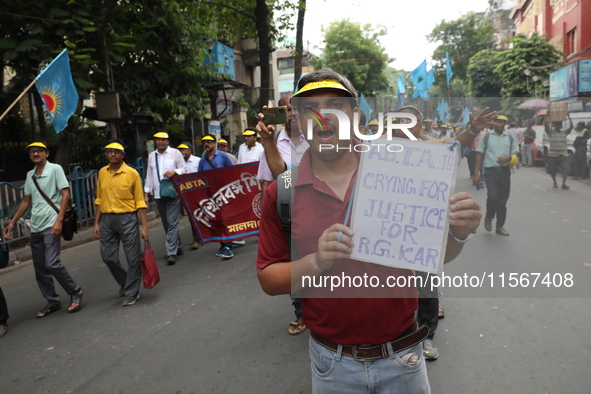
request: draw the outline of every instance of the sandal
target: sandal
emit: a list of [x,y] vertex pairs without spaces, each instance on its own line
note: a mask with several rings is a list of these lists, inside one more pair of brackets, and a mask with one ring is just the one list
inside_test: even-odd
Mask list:
[[73,313],[81,309],[81,304],[83,293],[83,291],[80,287],[80,290],[75,294],[71,295],[71,303],[69,308],[68,309],[68,313]]
[[438,310],[438,318],[441,319],[445,317],[445,313],[441,307],[439,307]]
[[39,311],[37,315],[36,314],[36,318],[42,318],[47,316],[61,309],[61,305],[56,305],[54,306],[47,304],[43,310]]
[[302,333],[302,332],[306,330],[306,325],[302,323],[298,323],[297,321],[294,321],[289,324],[288,333],[291,335],[298,335]]

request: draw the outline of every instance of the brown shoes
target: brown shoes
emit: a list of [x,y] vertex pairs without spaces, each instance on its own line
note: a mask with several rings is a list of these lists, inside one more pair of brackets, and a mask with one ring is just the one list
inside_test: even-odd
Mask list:
[[497,228],[496,231],[497,234],[505,236],[509,236],[509,232],[507,232],[502,226],[501,228]]
[[492,231],[492,219],[490,218],[485,218],[484,226],[487,232],[488,231]]

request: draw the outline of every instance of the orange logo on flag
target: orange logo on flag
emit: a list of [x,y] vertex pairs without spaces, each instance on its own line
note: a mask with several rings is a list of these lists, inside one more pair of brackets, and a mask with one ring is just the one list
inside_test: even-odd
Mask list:
[[54,117],[61,112],[62,106],[62,95],[58,88],[56,87],[44,85],[40,89],[42,94],[41,95],[52,117]]

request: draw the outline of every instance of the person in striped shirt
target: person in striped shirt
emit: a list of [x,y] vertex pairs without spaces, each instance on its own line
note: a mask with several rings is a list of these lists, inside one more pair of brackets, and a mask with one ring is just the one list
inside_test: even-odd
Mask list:
[[565,184],[570,170],[568,154],[567,149],[566,136],[571,133],[573,126],[573,122],[569,115],[568,117],[570,125],[565,131],[561,130],[562,121],[552,122],[552,128],[549,121],[546,124],[545,130],[549,137],[550,142],[550,146],[546,160],[547,162],[547,173],[552,177],[553,183],[553,188],[557,189],[558,187],[556,179],[556,175],[559,171],[562,175],[562,184],[561,189],[566,190],[571,188]]

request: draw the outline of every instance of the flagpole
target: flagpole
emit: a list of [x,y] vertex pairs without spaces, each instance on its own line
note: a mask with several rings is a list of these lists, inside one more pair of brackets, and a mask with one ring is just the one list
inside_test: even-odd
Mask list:
[[0,117],[0,122],[16,104],[37,81],[35,78],[30,84],[30,85],[26,87],[24,91],[19,95],[9,107]]
[[452,103],[451,102],[451,91],[449,83],[447,86],[448,90],[448,99],[450,115],[450,120],[452,119],[451,114]]

